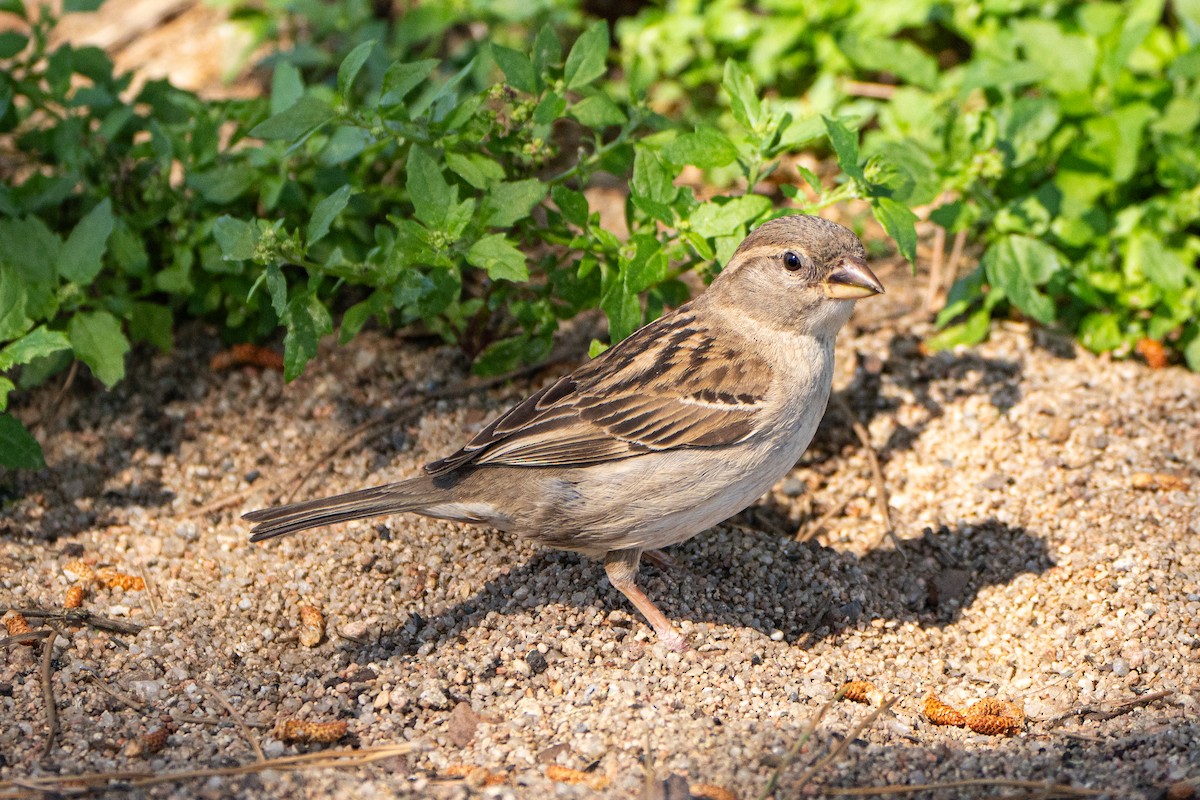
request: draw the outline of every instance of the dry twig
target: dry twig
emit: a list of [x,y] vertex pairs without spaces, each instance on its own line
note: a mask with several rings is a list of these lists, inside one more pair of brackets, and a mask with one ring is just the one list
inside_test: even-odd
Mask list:
[[415,744],[406,742],[365,748],[325,751],[280,757],[238,766],[163,772],[144,770],[130,770],[59,775],[32,776],[0,782],[0,800],[23,800],[44,797],[51,793],[61,796],[85,795],[107,788],[112,781],[121,781],[120,788],[125,789],[220,776],[237,776],[257,773],[268,769],[291,771],[314,768],[337,769],[357,767],[383,759],[412,753],[416,748]]
[[111,632],[134,635],[142,630],[143,626],[102,616],[83,609],[55,609],[0,607],[0,615],[11,610],[22,614],[26,617],[47,620],[52,620],[68,626],[79,626],[86,625]]
[[798,796],[813,777],[838,757],[849,745],[855,739],[865,730],[869,729],[881,714],[889,710],[899,698],[893,697],[886,700],[859,723],[823,758],[811,767],[801,778],[793,789],[793,794]]
[[796,759],[804,745],[812,735],[830,708],[842,697],[843,693],[839,690],[834,697],[823,705],[813,717],[797,741],[791,746],[758,796],[758,800],[764,800],[775,791],[784,772]]
[[927,784],[902,784],[862,787],[843,788],[837,787],[823,787],[822,792],[828,795],[845,796],[874,796],[894,794],[904,794],[976,787],[999,788],[1016,788],[1037,791],[1039,800],[1055,800],[1055,798],[1081,798],[1098,796],[1106,792],[1102,790],[1090,789],[1049,782],[1002,779],[978,778]]
[[200,685],[213,696],[216,701],[226,710],[237,724],[243,735],[251,746],[259,763],[267,760],[260,746],[257,738],[250,729],[242,716],[217,689],[207,682],[201,681]]
[[831,401],[837,404],[841,413],[850,423],[866,455],[871,471],[876,503],[882,517],[885,529],[880,539],[891,538],[896,545],[897,552],[905,556],[896,537],[890,509],[890,496],[888,492],[884,475],[875,449],[871,442],[869,432],[842,396],[833,394]]
[[44,638],[42,645],[43,649],[40,667],[40,677],[48,727],[47,738],[42,753],[42,758],[48,758],[51,754],[58,735],[58,714],[52,685],[53,673],[53,647],[59,631],[52,625],[47,625],[52,632]]

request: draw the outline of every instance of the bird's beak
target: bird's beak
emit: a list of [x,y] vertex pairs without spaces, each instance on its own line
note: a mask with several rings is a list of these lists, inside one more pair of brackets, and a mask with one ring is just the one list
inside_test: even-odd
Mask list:
[[827,297],[835,299],[851,300],[864,298],[885,292],[882,284],[860,257],[848,255],[839,259],[831,273],[821,284]]

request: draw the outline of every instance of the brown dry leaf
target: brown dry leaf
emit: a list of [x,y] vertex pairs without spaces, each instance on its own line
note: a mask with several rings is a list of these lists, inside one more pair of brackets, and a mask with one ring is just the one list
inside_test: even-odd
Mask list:
[[[21,613],[14,611],[10,611],[2,619],[9,636],[16,636],[31,632],[31,629],[26,618]],[[35,642],[31,641],[21,643],[30,647],[34,646]]]
[[1148,365],[1153,369],[1160,369],[1168,365],[1169,355],[1167,350],[1161,342],[1147,338],[1143,338],[1137,342],[1135,348],[1137,353],[1143,357]]
[[1019,721],[1010,717],[985,714],[968,714],[965,719],[967,727],[973,731],[987,735],[1012,735],[1020,732],[1023,726]]
[[966,721],[962,713],[953,707],[941,701],[935,694],[931,693],[925,699],[923,708],[925,716],[936,725],[948,725],[962,727]]
[[69,587],[66,593],[64,601],[64,608],[69,609],[81,608],[85,594],[85,589],[83,585],[77,583]]
[[304,646],[309,648],[316,647],[323,639],[325,632],[325,620],[320,610],[314,606],[306,604],[299,607],[299,615],[300,619],[298,633],[299,642]]
[[701,784],[691,784],[689,790],[691,797],[706,800],[737,800],[736,794],[725,788],[714,784],[699,783]]
[[569,784],[584,784],[595,790],[600,790],[607,787],[610,782],[609,778],[603,774],[586,772],[555,764],[551,764],[546,767],[546,777],[553,781]]
[[1186,491],[1189,487],[1188,483],[1179,476],[1167,473],[1152,473],[1138,472],[1131,475],[1131,484],[1134,489],[1153,491]]
[[882,694],[871,682],[859,680],[853,680],[844,684],[840,690],[845,699],[861,703],[876,704],[882,700]]
[[1025,716],[1023,710],[1013,703],[993,698],[985,698],[969,706],[966,712],[965,719],[967,727],[976,732],[988,735],[1010,735],[1021,732],[1024,724]]
[[63,565],[62,570],[72,581],[83,582],[92,580],[95,576],[95,571],[92,565],[83,560],[73,560]]
[[281,741],[299,743],[310,742],[332,744],[342,738],[348,732],[348,723],[344,720],[324,722],[317,722],[290,719],[280,721],[273,730],[273,735]]
[[1014,703],[994,698],[984,698],[969,706],[965,713],[969,716],[974,714],[991,715],[1010,717],[1022,723],[1026,720],[1023,709]]
[[493,772],[483,767],[468,765],[450,765],[440,772],[443,776],[451,778],[462,778],[471,786],[486,788],[492,786],[502,785],[508,782],[508,777],[506,773]]
[[230,349],[214,355],[210,361],[210,368],[214,371],[221,371],[232,367],[245,365],[278,371],[283,371],[284,363],[282,355],[269,348],[249,343],[234,344]]
[[111,567],[104,567],[94,573],[96,579],[110,588],[120,588],[126,591],[141,591],[145,589],[145,581],[141,577],[120,572]]

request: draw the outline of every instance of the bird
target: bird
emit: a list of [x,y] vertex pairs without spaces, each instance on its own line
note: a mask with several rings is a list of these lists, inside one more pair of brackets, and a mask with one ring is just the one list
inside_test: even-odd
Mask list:
[[674,650],[686,649],[686,639],[636,582],[640,558],[686,540],[749,507],[790,470],[808,446],[826,410],[832,387],[835,338],[859,300],[885,292],[882,284],[868,266],[862,241],[848,228],[816,215],[792,214],[766,221],[749,233],[706,290],[500,414],[456,452],[426,464],[418,477],[339,495],[249,512],[252,542],[346,521],[403,512],[496,528],[553,548],[602,559],[608,580],[645,617],[661,643]]

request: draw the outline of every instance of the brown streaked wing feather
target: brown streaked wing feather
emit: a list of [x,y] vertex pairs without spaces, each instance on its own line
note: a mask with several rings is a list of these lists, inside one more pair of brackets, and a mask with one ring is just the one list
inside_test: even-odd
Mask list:
[[722,346],[685,306],[642,329],[601,356],[540,391],[500,416],[455,454],[425,466],[428,472],[439,475],[469,463],[532,466],[579,466],[629,457],[641,453],[677,448],[722,446],[742,440],[752,433],[756,413],[769,388],[770,373],[766,362]]

